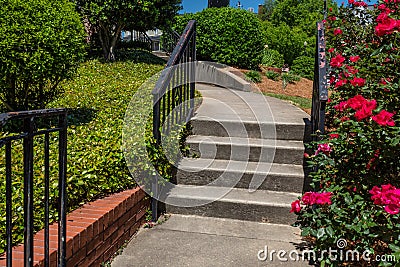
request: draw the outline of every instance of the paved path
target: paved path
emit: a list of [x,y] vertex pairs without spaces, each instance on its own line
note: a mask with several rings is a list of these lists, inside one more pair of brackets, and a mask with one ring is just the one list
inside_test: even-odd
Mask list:
[[[134,267],[154,266],[161,267],[165,266],[182,267],[188,266],[195,267],[222,266],[226,267],[269,266],[310,266],[307,261],[279,261],[276,253],[273,253],[273,261],[267,260],[263,261],[264,253],[260,253],[261,260],[257,259],[259,252],[267,246],[268,254],[274,251],[284,250],[288,253],[296,249],[301,257],[300,249],[304,244],[299,235],[299,229],[289,226],[228,219],[175,214],[162,224],[150,229],[141,229],[124,250],[122,254],[116,257],[112,263],[112,267]],[[287,253],[283,258],[290,259]],[[294,251],[291,257],[295,258]]]

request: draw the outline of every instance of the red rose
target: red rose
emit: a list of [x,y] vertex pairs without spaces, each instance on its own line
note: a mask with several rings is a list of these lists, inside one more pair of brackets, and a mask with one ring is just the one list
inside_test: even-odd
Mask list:
[[350,82],[353,86],[358,86],[360,87],[365,85],[365,82],[366,80],[362,78],[358,78],[357,77],[353,78]]
[[345,57],[344,57],[340,54],[338,54],[338,55],[332,58],[330,64],[333,67],[341,67],[344,61],[345,61]]
[[334,48],[329,48],[328,51],[330,53],[334,52]]
[[338,35],[342,34],[344,32],[339,28],[338,28],[334,30],[334,34],[335,36]]
[[372,100],[365,103],[364,104],[361,108],[362,109],[357,110],[355,114],[355,118],[359,121],[360,121],[371,116],[374,109],[376,109],[376,100]]
[[[386,13],[386,18],[384,15],[382,19],[382,20],[375,28],[375,33],[377,36],[381,36],[391,34],[398,26],[398,21],[394,19],[387,17],[387,15]],[[384,14],[385,15],[385,13],[383,13],[380,15]],[[379,19],[379,16],[378,17]]]
[[360,95],[356,95],[355,97],[348,99],[347,103],[351,108],[356,110],[361,108],[367,101],[364,97]]
[[356,62],[360,59],[360,56],[350,56],[350,61],[355,63]]
[[330,134],[330,139],[335,139],[339,138],[339,134]]
[[385,110],[382,110],[380,113],[372,117],[373,120],[380,125],[385,126],[395,126],[395,123],[393,119],[392,118],[394,115],[394,113],[389,112]]
[[335,85],[336,88],[340,87],[346,84],[347,84],[347,80],[340,80],[336,82]]
[[294,212],[297,213],[301,211],[300,200],[297,200],[291,203],[291,208],[290,212]]

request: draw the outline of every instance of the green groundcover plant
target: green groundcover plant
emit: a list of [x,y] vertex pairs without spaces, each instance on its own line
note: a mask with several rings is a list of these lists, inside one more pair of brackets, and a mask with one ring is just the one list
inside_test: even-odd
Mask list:
[[[331,94],[328,103],[328,130],[319,142],[312,144],[316,151],[310,155],[305,155],[310,167],[314,170],[311,174],[313,191],[304,193],[302,197],[292,203],[292,211],[299,215],[297,225],[301,226],[303,236],[308,236],[313,242],[315,251],[319,253],[321,265],[338,266],[342,265],[355,266],[399,266],[400,255],[400,117],[398,113],[400,109],[399,78],[400,68],[399,33],[400,29],[399,0],[385,0],[378,3],[372,11],[366,10],[366,2],[349,0],[348,7],[341,7],[337,14],[330,14],[325,23],[326,27],[330,86]],[[343,256],[349,251],[359,251],[360,259]],[[336,250],[337,254],[321,253],[321,251],[331,249]],[[362,257],[363,252],[368,257]]]
[[[81,64],[74,79],[62,83],[66,94],[48,104],[48,108],[68,107],[68,145],[67,184],[68,210],[70,211],[87,202],[112,193],[135,187],[136,183],[133,176],[129,173],[121,147],[122,143],[122,131],[125,113],[131,99],[144,82],[163,68],[164,61],[147,52],[137,50],[133,51],[121,51],[118,55],[119,61],[111,63],[103,63],[97,59],[87,61]],[[13,144],[13,206],[13,240],[16,245],[23,241],[23,185],[22,142]],[[44,205],[43,139],[39,136],[35,139],[34,150],[35,158],[34,181],[34,227],[35,231],[42,229],[44,224]],[[55,134],[50,136],[50,221],[57,220],[58,174],[57,158],[58,136]],[[5,220],[5,179],[0,179],[0,255],[4,250],[6,241]],[[148,153],[152,160],[158,160],[158,169],[162,175],[168,176],[170,169],[160,151],[153,149]],[[132,138],[137,142],[144,142],[152,149],[151,128],[149,128],[146,140],[141,140],[138,129],[132,129]],[[5,177],[4,146],[0,155],[0,177]],[[142,105],[138,104],[135,108],[139,111],[147,109]],[[2,129],[1,135],[8,134]]]

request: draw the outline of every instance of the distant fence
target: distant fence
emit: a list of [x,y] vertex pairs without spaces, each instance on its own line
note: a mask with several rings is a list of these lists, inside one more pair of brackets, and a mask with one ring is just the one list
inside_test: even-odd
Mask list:
[[6,266],[11,267],[13,262],[13,258],[12,247],[14,243],[13,234],[15,212],[12,208],[14,180],[13,179],[13,157],[17,157],[13,153],[13,145],[19,141],[23,141],[23,158],[17,158],[23,160],[23,203],[24,225],[24,266],[33,266],[34,260],[34,197],[35,199],[34,190],[37,184],[34,180],[34,170],[35,156],[34,146],[35,138],[39,136],[43,137],[44,166],[40,166],[44,175],[44,196],[40,196],[44,203],[44,231],[45,235],[43,247],[44,245],[45,266],[50,266],[49,251],[49,246],[50,242],[49,238],[50,208],[49,202],[55,200],[50,200],[50,162],[51,151],[50,146],[52,133],[58,133],[58,198],[56,201],[58,205],[58,266],[66,266],[66,175],[67,153],[67,109],[49,109],[47,110],[41,110],[17,112],[6,113],[0,114],[0,126],[2,130],[2,137],[0,140],[0,148],[4,148],[6,196]]

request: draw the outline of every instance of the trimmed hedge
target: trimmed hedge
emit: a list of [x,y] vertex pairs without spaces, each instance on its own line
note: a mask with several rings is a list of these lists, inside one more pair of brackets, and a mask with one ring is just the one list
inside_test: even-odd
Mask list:
[[191,19],[197,20],[197,56],[199,60],[214,61],[232,66],[249,69],[257,69],[262,59],[262,52],[264,48],[265,38],[262,24],[255,14],[242,10],[228,7],[226,8],[209,8],[197,13],[178,16],[174,28],[178,32],[182,32],[187,23]]
[[63,90],[59,85],[62,80],[72,77],[79,64],[84,58],[84,29],[81,19],[75,9],[75,5],[68,0],[0,0],[0,99],[3,103],[1,109],[6,109],[12,111],[44,108],[46,104],[55,99]]

